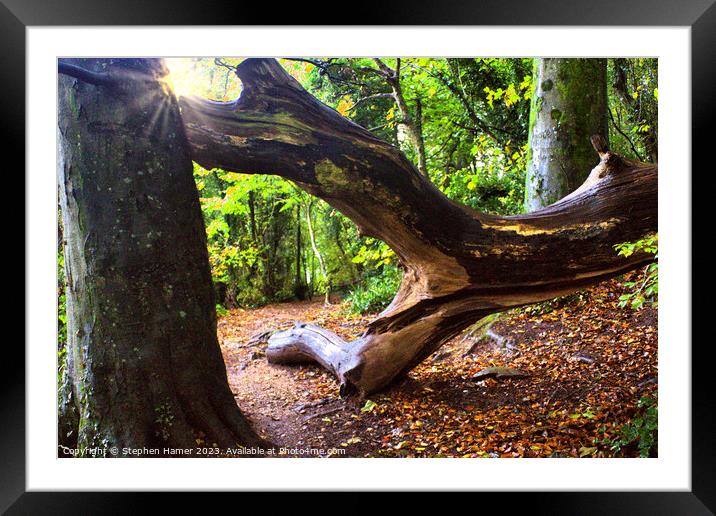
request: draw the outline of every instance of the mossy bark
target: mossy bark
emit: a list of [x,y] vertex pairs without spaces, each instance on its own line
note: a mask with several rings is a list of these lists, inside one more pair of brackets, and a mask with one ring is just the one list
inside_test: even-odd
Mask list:
[[317,344],[316,332],[301,326],[274,339],[281,344],[272,348],[272,356],[285,360],[303,358],[313,348],[317,360],[330,364],[342,384],[342,392],[365,394],[381,389],[402,376],[447,341],[479,319],[491,313],[565,294],[638,266],[653,258],[643,254],[620,258],[612,245],[636,239],[657,228],[657,167],[628,161],[607,151],[605,142],[599,145],[600,161],[580,188],[559,202],[529,215],[503,218],[480,213],[450,201],[396,149],[314,99],[272,59],[247,59],[236,69],[245,88],[237,102],[221,103],[182,97],[180,104],[193,158],[206,168],[218,167],[243,173],[266,173],[284,176],[354,220],[364,234],[384,240],[397,254],[405,270],[399,293],[387,309],[373,320],[362,337],[343,346],[344,352],[325,354]]
[[534,74],[535,87],[530,114],[528,167],[526,179],[525,204],[526,211],[532,211],[552,204],[578,188],[598,161],[589,141],[591,135],[600,135],[608,140],[607,96],[606,85],[606,59],[545,58],[536,60]]
[[80,59],[73,62],[87,69],[114,77],[113,86],[95,86],[61,74],[59,81],[58,177],[64,232],[67,296],[68,339],[65,389],[61,394],[60,429],[68,439],[59,439],[82,448],[192,447],[199,432],[206,436],[206,442],[226,446],[261,443],[240,412],[230,391],[217,339],[214,295],[211,282],[205,234],[187,143],[175,98],[163,79],[167,72],[161,59]]

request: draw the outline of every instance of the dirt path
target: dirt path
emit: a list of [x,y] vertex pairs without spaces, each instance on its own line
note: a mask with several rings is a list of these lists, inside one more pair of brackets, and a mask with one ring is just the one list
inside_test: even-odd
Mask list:
[[[264,354],[265,345],[246,346],[251,337],[268,329],[282,329],[291,327],[295,321],[308,321],[328,328],[345,338],[350,339],[360,336],[371,317],[345,316],[342,305],[324,306],[322,298],[309,301],[275,304],[252,310],[233,310],[219,321],[219,333],[230,385],[240,406],[252,421],[259,432],[277,445],[290,448],[313,449],[311,453],[322,452],[327,455],[329,448],[333,447],[338,434],[332,432],[330,438],[321,431],[315,432],[314,419],[326,419],[325,415],[351,411],[351,407],[338,397],[338,385],[332,376],[317,366],[285,366],[268,364]],[[309,424],[313,431],[309,432]]]
[[[637,400],[646,394],[656,399],[657,381],[657,311],[649,308],[636,312],[615,307],[623,286],[615,279],[573,298],[567,304],[536,311],[513,312],[493,325],[492,330],[504,339],[484,341],[465,357],[475,341],[460,338],[453,340],[413,371],[407,379],[386,392],[371,397],[370,402],[348,403],[338,397],[338,387],[333,377],[315,365],[285,366],[267,364],[262,346],[246,346],[252,336],[268,329],[286,328],[299,320],[325,326],[348,340],[360,335],[371,317],[346,316],[343,305],[323,306],[322,300],[276,304],[253,310],[233,310],[219,321],[219,334],[230,384],[239,404],[261,434],[283,448],[287,456],[344,456],[348,457],[435,456],[461,457],[612,456],[607,446],[594,445],[594,440],[615,435],[619,426],[634,416]],[[472,377],[479,371],[495,366],[516,368],[530,375],[525,378],[477,379]],[[634,450],[623,450],[622,454],[633,456]]]

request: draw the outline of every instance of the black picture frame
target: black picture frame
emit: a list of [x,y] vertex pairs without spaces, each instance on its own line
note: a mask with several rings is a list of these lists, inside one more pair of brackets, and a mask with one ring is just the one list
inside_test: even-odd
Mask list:
[[[25,170],[24,155],[17,152],[25,143],[25,105],[26,27],[42,25],[257,25],[317,24],[317,12],[334,13],[336,20],[325,20],[326,25],[523,25],[686,26],[691,27],[692,117],[692,162],[695,171],[701,163],[706,171],[714,138],[715,97],[712,92],[716,79],[716,0],[634,0],[626,2],[622,0],[521,0],[507,3],[503,0],[422,2],[401,0],[390,4],[368,1],[346,4],[295,3],[277,8],[277,3],[227,4],[217,1],[156,0],[151,2],[136,0],[0,0],[0,53],[2,57],[0,107],[2,124],[6,129],[4,154],[20,158],[14,170]],[[708,420],[714,409],[713,366],[707,359],[711,338],[692,346],[692,491],[686,492],[498,493],[495,497],[484,492],[474,499],[480,510],[503,510],[508,496],[510,509],[523,505],[530,513],[561,514],[713,514],[716,509],[714,432]],[[0,406],[0,510],[12,514],[123,514],[138,507],[146,507],[148,494],[110,493],[25,492],[25,352],[18,344],[7,339],[2,360],[2,402]],[[161,496],[163,513],[176,502],[186,505],[185,497],[172,494]],[[683,341],[664,343],[689,349],[692,335],[685,331]],[[706,203],[704,190],[694,190],[693,204]],[[32,273],[25,265],[25,277]],[[19,300],[15,300],[18,306],[26,306]]]

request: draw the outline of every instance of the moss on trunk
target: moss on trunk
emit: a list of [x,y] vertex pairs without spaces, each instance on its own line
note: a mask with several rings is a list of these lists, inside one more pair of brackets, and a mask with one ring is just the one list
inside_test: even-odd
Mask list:
[[606,59],[545,58],[537,60],[534,72],[535,90],[530,111],[528,166],[526,181],[525,208],[529,212],[551,204],[569,194],[582,184],[590,171],[598,162],[589,141],[589,136],[597,134],[607,138]]
[[74,63],[92,71],[110,74],[115,79],[112,87],[91,85],[63,75],[59,80],[59,150],[58,175],[65,242],[67,289],[68,347],[66,370],[69,392],[63,393],[62,432],[68,435],[75,426],[78,447],[125,448],[194,446],[198,431],[206,435],[208,443],[229,446],[261,442],[240,414],[229,388],[216,334],[216,320],[205,233],[189,152],[176,100],[164,80],[166,70],[162,61],[150,59],[80,59]]

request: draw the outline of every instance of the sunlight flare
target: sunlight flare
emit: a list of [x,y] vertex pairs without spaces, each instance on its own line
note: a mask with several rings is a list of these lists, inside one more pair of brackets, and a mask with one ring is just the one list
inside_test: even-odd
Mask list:
[[235,58],[221,58],[228,65],[222,67],[216,66],[214,58],[204,58],[193,57],[189,58],[166,58],[165,61],[169,69],[170,73],[166,79],[177,97],[197,96],[213,100],[224,101],[235,100],[241,94],[241,82],[231,68],[237,65],[242,60]]

